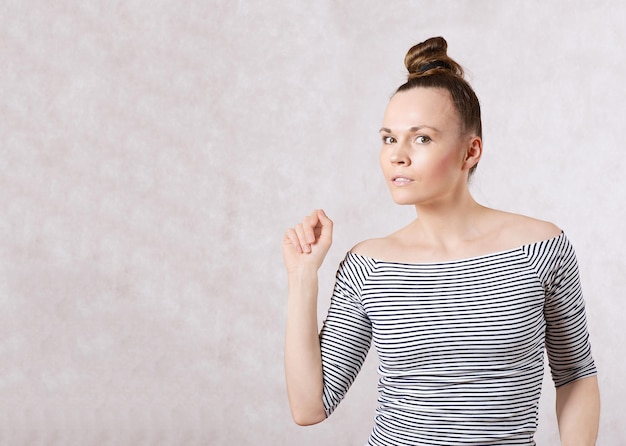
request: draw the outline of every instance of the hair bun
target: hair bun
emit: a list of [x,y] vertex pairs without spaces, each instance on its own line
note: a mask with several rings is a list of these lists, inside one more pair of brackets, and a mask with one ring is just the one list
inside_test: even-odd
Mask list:
[[463,71],[462,67],[447,55],[447,41],[442,37],[433,37],[412,47],[407,53],[404,60],[405,65],[409,73],[408,78],[409,80],[416,77],[437,73],[446,72],[463,78]]

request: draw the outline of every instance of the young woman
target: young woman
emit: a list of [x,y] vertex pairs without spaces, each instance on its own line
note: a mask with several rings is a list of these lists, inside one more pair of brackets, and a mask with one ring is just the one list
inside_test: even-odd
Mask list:
[[320,209],[286,232],[282,247],[289,283],[285,354],[286,377],[290,406],[295,423],[306,425],[320,422],[332,413],[355,379],[373,339],[380,360],[379,403],[368,445],[533,445],[543,373],[543,352],[547,349],[552,376],[557,389],[557,414],[562,445],[595,445],[599,415],[599,392],[589,343],[574,251],[564,233],[551,223],[483,207],[472,198],[467,184],[482,155],[480,106],[475,93],[463,77],[463,69],[447,55],[447,42],[439,36],[412,47],[404,60],[410,76],[390,100],[382,120],[380,164],[395,203],[416,207],[417,217],[411,224],[384,238],[367,240],[356,245],[340,264],[328,315],[319,335],[317,317],[317,273],[331,244],[333,223]]

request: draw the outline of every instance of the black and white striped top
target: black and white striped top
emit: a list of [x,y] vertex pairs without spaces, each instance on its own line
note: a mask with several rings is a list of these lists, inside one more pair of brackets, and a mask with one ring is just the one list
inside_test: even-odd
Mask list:
[[379,356],[379,403],[368,445],[534,445],[543,372],[543,352],[546,347],[555,386],[597,373],[591,353],[575,254],[566,236],[562,233],[557,237],[501,252],[461,260],[419,264],[381,261],[350,252],[340,265],[329,311],[320,334],[324,381],[323,401],[328,416],[336,408],[357,375],[373,340]]

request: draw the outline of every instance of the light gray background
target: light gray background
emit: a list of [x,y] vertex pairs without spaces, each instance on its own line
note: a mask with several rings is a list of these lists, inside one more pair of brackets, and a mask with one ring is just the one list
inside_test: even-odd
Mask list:
[[[335,220],[335,243],[321,272],[320,318],[325,314],[337,264],[351,246],[362,239],[386,234],[406,224],[415,214],[392,203],[378,170],[378,130],[387,99],[404,78],[403,55],[412,44],[439,34],[449,41],[449,54],[465,66],[484,107],[485,151],[472,187],[476,198],[488,205],[553,221],[564,229],[577,249],[602,393],[601,445],[625,444],[624,265],[626,66],[626,3],[619,1],[330,1],[286,2],[218,1],[30,2],[6,0],[0,8],[0,445],[363,445],[371,426],[376,396],[375,358],[372,353],[349,395],[332,417],[317,427],[299,428],[291,422],[284,388],[282,356],[286,289],[279,244],[285,229],[319,206]],[[547,377],[540,407],[539,445],[557,445],[553,387]]]

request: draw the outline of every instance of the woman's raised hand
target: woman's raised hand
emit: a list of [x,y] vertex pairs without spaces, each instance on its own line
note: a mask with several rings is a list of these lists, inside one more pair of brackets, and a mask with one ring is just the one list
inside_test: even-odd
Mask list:
[[288,273],[296,272],[304,268],[310,268],[317,271],[322,264],[325,257],[332,243],[332,233],[333,223],[326,215],[323,210],[316,210],[311,215],[304,217],[303,221],[294,227],[287,230],[283,239],[282,249],[285,265]]

